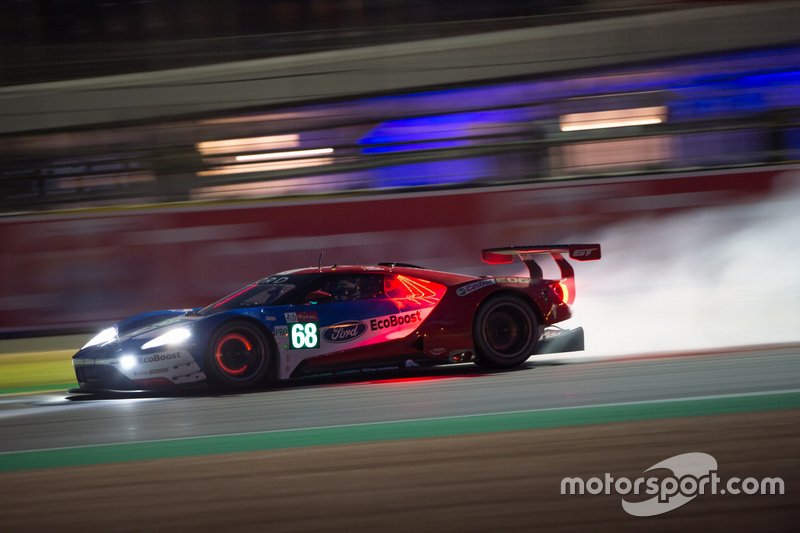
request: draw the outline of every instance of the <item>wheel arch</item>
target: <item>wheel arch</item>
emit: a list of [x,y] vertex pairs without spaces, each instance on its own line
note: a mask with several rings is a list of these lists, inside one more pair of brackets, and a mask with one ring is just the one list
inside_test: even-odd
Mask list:
[[492,292],[483,297],[476,307],[472,317],[473,326],[475,318],[478,314],[478,311],[492,298],[498,296],[510,296],[524,301],[531,309],[540,325],[543,324],[543,313],[533,298],[523,291],[511,288],[505,287]]
[[223,320],[218,321],[214,326],[209,333],[209,340],[213,338],[214,334],[222,327],[233,322],[243,322],[249,324],[259,330],[264,337],[271,352],[272,357],[269,358],[267,374],[265,380],[273,380],[277,378],[279,365],[280,353],[274,335],[264,323],[254,318],[247,315],[231,314]]

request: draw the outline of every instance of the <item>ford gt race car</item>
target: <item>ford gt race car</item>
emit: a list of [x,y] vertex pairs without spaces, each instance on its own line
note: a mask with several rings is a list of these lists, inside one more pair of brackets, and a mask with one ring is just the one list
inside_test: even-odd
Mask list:
[[[528,277],[478,277],[437,271],[401,263],[382,263],[370,266],[324,266],[282,272],[259,280],[203,308],[149,312],[125,319],[99,333],[72,357],[80,391],[122,391],[162,389],[205,382],[216,388],[235,390],[248,388],[268,380],[362,370],[472,362],[488,368],[510,368],[520,365],[533,354],[583,350],[583,329],[564,330],[553,326],[569,318],[576,292],[573,269],[563,254],[580,261],[601,259],[600,244],[512,246],[483,250],[482,259],[489,264],[511,263],[518,255],[529,269]],[[560,270],[560,279],[544,279],[536,258],[550,254]]]

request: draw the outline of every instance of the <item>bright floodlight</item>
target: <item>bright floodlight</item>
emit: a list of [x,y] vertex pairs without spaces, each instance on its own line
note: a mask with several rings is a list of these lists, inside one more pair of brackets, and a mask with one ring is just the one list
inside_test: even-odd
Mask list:
[[560,130],[566,132],[599,129],[658,124],[666,121],[666,108],[662,106],[653,107],[599,111],[567,114],[560,117]]

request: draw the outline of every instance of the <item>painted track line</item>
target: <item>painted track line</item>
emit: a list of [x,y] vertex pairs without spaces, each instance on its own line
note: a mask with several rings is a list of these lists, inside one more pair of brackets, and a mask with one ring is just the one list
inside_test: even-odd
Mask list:
[[[242,432],[170,438],[129,441],[122,441],[114,443],[104,443],[25,450],[24,452],[33,452],[56,451],[122,445],[145,444],[167,442],[189,441],[200,439],[238,437],[269,434],[276,433],[342,429],[366,426],[377,426],[404,423],[431,422],[446,420],[454,420],[511,415],[544,413],[602,408],[626,407],[642,405],[652,405],[668,403],[737,398],[758,397],[777,395],[800,394],[800,389],[791,389],[762,391],[716,395],[710,395],[626,402],[619,402],[533,409],[432,417],[403,419],[346,424],[277,429],[261,431]],[[0,451],[0,456],[9,454],[22,453],[23,451]]]
[[125,462],[330,445],[455,436],[525,430],[615,423],[680,417],[703,416],[800,408],[800,389],[629,402],[453,416],[262,431],[176,438],[6,452],[0,453],[0,472],[45,468],[80,466]]

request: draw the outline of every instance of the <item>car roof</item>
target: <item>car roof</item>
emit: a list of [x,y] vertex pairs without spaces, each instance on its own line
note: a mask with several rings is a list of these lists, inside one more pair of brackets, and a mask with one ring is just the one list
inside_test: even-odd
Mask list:
[[350,274],[396,274],[419,278],[447,285],[455,285],[477,279],[475,276],[446,272],[423,268],[404,266],[392,266],[388,264],[378,265],[335,265],[316,267],[311,267],[282,272],[276,275],[287,275],[312,274],[316,273],[345,275]]

